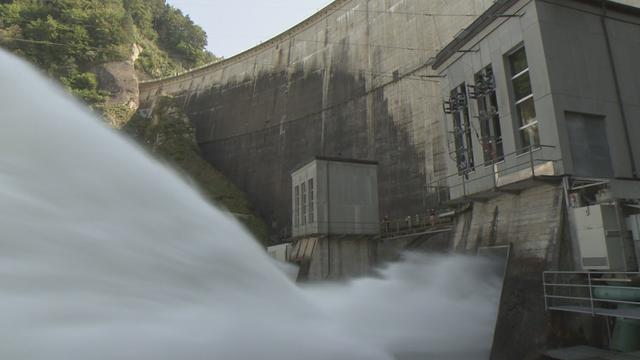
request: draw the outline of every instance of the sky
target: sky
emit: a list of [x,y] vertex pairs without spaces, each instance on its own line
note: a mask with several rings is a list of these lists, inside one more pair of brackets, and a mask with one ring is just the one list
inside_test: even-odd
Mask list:
[[[252,47],[281,33],[305,19],[332,2],[332,0],[168,0],[168,2],[190,16],[194,22],[204,28],[208,36],[208,49],[216,55],[228,58]],[[640,6],[640,0],[616,0],[631,5]]]
[[190,16],[193,21],[204,29],[208,36],[208,49],[216,55],[228,58],[252,47],[290,28],[332,2],[332,0],[168,0],[168,2]]

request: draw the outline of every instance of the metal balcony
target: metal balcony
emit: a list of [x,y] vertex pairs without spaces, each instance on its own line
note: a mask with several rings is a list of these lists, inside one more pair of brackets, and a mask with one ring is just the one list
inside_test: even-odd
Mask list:
[[517,193],[540,181],[558,181],[560,175],[557,164],[561,162],[561,158],[549,159],[543,155],[556,148],[554,146],[542,145],[535,145],[522,150],[505,154],[498,159],[492,160],[476,166],[473,170],[467,170],[462,174],[458,172],[438,179],[426,185],[429,192],[437,195],[439,203],[453,205],[471,200],[482,201],[492,198],[502,193]]

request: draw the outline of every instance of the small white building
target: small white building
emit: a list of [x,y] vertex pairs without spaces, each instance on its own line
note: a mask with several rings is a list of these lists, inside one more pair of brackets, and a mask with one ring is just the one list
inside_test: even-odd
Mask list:
[[378,205],[377,162],[372,161],[321,157],[317,157],[292,172],[292,233],[293,237],[321,234],[379,234],[380,224]]

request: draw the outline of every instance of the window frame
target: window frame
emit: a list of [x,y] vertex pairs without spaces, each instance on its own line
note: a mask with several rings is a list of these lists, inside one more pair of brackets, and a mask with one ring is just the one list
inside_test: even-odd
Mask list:
[[[505,54],[505,61],[507,73],[509,80],[509,86],[511,94],[510,99],[513,114],[512,119],[516,133],[516,151],[521,154],[540,147],[540,142],[539,119],[536,111],[535,100],[533,85],[531,78],[531,69],[526,49],[524,44],[520,44],[512,50]],[[515,87],[515,80],[528,74],[530,93],[517,99]],[[534,116],[532,120],[525,124],[520,112],[518,106],[529,100],[532,101]],[[526,64],[525,68],[514,74],[512,59],[519,51],[523,51]],[[526,130],[534,126],[535,128],[537,143],[531,142],[531,138],[526,134]]]
[[[504,150],[501,119],[493,64],[490,63],[474,74],[475,97],[480,131],[480,140],[483,157],[483,163],[486,168],[493,165],[504,161]],[[483,78],[488,78],[489,74],[491,77],[491,87],[488,89],[481,89],[480,85]],[[485,115],[491,115],[484,119],[482,115],[483,111]],[[496,112],[487,112],[494,108]],[[484,145],[488,141],[489,146]],[[481,95],[478,91],[482,91]]]
[[304,226],[307,224],[307,196],[306,181],[304,181],[300,184],[301,194],[301,225]]
[[[454,146],[454,152],[450,151],[450,155],[454,153],[455,157],[456,167],[460,176],[475,172],[475,160],[473,144],[471,116],[469,108],[469,99],[466,82],[461,83],[450,91],[451,99],[463,96],[463,105],[457,105],[455,109],[451,111],[453,128]],[[465,162],[461,161],[462,155],[465,155]],[[455,100],[457,104],[459,102]]]
[[315,206],[314,202],[315,202],[314,183],[314,179],[310,178],[307,182],[308,193],[309,197],[309,204],[308,202],[309,210],[309,219],[308,223],[311,224],[315,223]]
[[294,225],[296,228],[300,226],[300,203],[299,205],[300,197],[300,188],[297,184],[294,188]]

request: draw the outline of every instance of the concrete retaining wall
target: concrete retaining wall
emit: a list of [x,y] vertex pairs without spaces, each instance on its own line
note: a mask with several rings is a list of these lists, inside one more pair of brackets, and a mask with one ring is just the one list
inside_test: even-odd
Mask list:
[[562,186],[553,184],[541,184],[517,194],[505,194],[483,203],[475,202],[470,212],[460,217],[453,235],[455,251],[466,253],[476,253],[480,247],[511,245],[510,258],[504,283],[499,315],[496,328],[492,359],[519,359],[532,358],[545,343],[550,325],[544,305],[541,276],[543,271],[555,268],[558,262],[558,247],[562,234],[562,211],[563,207]]
[[456,252],[476,254],[479,248],[504,245],[510,245],[510,257],[505,276],[491,359],[495,360],[522,359],[539,359],[539,352],[555,345],[582,343],[597,344],[603,323],[594,321],[591,317],[584,318],[574,315],[551,313],[545,311],[542,283],[542,271],[555,269],[573,270],[573,256],[570,236],[567,229],[562,186],[558,183],[540,183],[517,194],[503,194],[485,202],[474,202],[473,207],[459,216],[452,236]]

